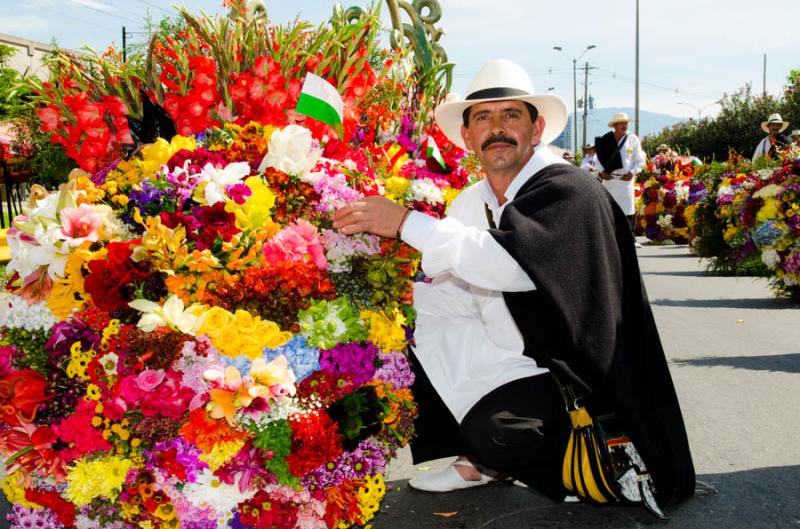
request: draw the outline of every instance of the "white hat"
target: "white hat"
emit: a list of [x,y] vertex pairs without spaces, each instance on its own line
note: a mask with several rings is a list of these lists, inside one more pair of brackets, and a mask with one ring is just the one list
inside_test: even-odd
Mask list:
[[535,95],[531,79],[522,67],[508,60],[501,59],[486,62],[468,88],[464,99],[457,101],[447,101],[439,105],[434,111],[435,121],[450,141],[462,148],[466,148],[461,133],[461,127],[463,123],[463,112],[469,107],[478,103],[509,100],[516,100],[529,103],[536,107],[539,115],[544,118],[545,125],[540,144],[548,144],[560,135],[567,122],[567,108],[563,98],[553,95]]
[[768,120],[761,123],[761,127],[763,131],[769,133],[768,124],[773,123],[779,123],[782,125],[778,132],[784,132],[788,127],[790,123],[783,121],[781,115],[777,113],[772,113],[768,118]]
[[623,112],[615,114],[609,122],[607,127],[613,127],[616,123],[629,122],[635,121],[628,117],[627,113]]
[[791,131],[790,137],[799,136],[800,136],[800,129],[795,129]]

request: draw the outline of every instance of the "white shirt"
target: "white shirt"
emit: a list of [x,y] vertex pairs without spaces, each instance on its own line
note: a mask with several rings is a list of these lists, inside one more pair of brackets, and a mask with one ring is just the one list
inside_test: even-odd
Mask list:
[[416,283],[414,292],[417,317],[415,336],[416,346],[415,353],[431,382],[450,411],[459,422],[479,399],[499,386],[518,379],[544,373],[548,370],[537,366],[534,360],[523,355],[523,340],[502,297],[502,291],[526,291],[535,289],[533,282],[517,263],[489,233],[484,204],[488,204],[496,224],[506,204],[511,201],[528,178],[551,163],[567,163],[546,148],[540,148],[505,192],[506,202],[501,206],[486,179],[464,190],[450,205],[447,218],[438,220],[419,213],[410,213],[402,232],[402,239],[422,252],[422,269],[433,279],[432,283]]
[[595,153],[594,155],[584,156],[581,162],[580,168],[588,171],[593,174],[599,173],[599,168],[601,166],[597,157]]
[[753,163],[759,158],[768,154],[772,146],[769,140],[769,135],[768,137],[763,138],[756,148],[753,155],[752,160]]
[[[631,215],[635,214],[634,193],[636,176],[641,172],[646,163],[646,158],[639,138],[633,134],[627,134],[620,149],[622,167],[611,172],[612,180],[602,180],[603,184],[626,215]],[[635,176],[626,182],[619,177],[629,172]],[[598,159],[597,165],[600,171],[605,171]]]

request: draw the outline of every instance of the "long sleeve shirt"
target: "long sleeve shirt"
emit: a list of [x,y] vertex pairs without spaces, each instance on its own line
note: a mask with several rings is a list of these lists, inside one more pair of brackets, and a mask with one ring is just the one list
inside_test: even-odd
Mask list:
[[523,341],[502,297],[502,291],[526,291],[536,289],[531,279],[487,231],[488,225],[485,209],[487,204],[494,220],[497,224],[504,208],[530,176],[550,163],[566,163],[546,148],[540,148],[505,192],[506,202],[501,207],[487,180],[483,180],[464,190],[451,204],[447,218],[439,220],[417,213],[411,213],[402,231],[403,240],[421,251],[423,271],[434,280],[430,283],[416,283],[414,292],[417,317],[415,353],[434,387],[455,418],[460,422],[474,404],[493,389],[511,381],[547,372],[532,359],[523,355]]
[[[635,134],[627,134],[620,149],[622,167],[611,172],[612,180],[602,180],[603,184],[626,215],[633,215],[635,211],[635,202],[634,195],[636,176],[642,171],[646,164],[646,157],[641,145],[640,139]],[[628,182],[619,178],[629,172],[634,175]],[[598,159],[598,168],[602,173],[604,169]]]

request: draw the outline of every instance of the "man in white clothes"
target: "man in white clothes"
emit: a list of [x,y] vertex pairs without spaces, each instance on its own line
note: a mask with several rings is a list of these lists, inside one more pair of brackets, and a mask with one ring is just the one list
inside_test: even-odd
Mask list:
[[438,220],[378,196],[367,197],[336,210],[333,226],[346,234],[365,232],[401,239],[422,253],[421,269],[435,281],[415,287],[417,318],[415,372],[419,378],[412,389],[419,404],[418,436],[411,448],[415,462],[461,454],[460,463],[410,482],[417,489],[442,492],[486,483],[486,468],[508,475],[558,502],[566,496],[561,469],[570,425],[556,378],[583,389],[583,399],[592,410],[617,410],[655,481],[660,502],[683,498],[694,492],[694,471],[679,407],[642,280],[625,215],[597,180],[552,153],[546,146],[562,132],[567,120],[566,105],[561,97],[535,94],[526,71],[508,60],[486,62],[468,89],[465,100],[445,102],[434,111],[437,124],[451,141],[476,153],[488,177],[457,197],[447,218]]
[[774,158],[778,150],[787,147],[791,141],[782,134],[789,126],[789,122],[784,121],[779,113],[774,113],[769,116],[767,120],[761,123],[761,129],[768,135],[760,141],[755,150],[751,161],[754,162],[759,158],[765,156]]
[[595,146],[587,143],[583,151],[584,155],[581,161],[580,167],[588,172],[597,178],[599,178],[599,166]]
[[633,232],[635,217],[635,187],[636,177],[646,165],[646,157],[641,145],[640,139],[634,134],[628,132],[628,126],[631,121],[625,112],[621,112],[614,115],[608,125],[613,130],[601,137],[596,138],[596,144],[601,181],[626,216]]

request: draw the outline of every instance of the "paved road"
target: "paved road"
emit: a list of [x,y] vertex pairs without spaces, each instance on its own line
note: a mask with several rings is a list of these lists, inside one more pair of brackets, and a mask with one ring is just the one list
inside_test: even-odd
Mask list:
[[[670,527],[685,529],[704,528],[746,529],[763,528],[800,528],[800,407],[796,404],[800,391],[800,305],[773,298],[764,279],[717,277],[704,273],[704,264],[689,254],[685,246],[646,246],[639,251],[640,262],[684,412],[699,479],[719,492],[699,496],[670,511]],[[450,494],[424,494],[409,489],[406,481],[416,473],[434,470],[448,463],[446,459],[414,469],[405,451],[388,472],[389,491],[372,528],[377,529],[444,529],[633,528],[665,525],[636,508],[595,508],[577,504],[556,505],[524,488],[498,484]],[[448,518],[433,513],[456,513]]]
[[[683,409],[699,479],[719,492],[697,497],[670,511],[670,527],[743,529],[764,528],[800,528],[800,380],[800,305],[772,297],[767,282],[761,279],[718,277],[705,273],[705,263],[690,255],[686,246],[646,246],[639,251],[641,267]],[[409,489],[406,483],[415,473],[440,468],[447,460],[427,465],[422,469],[412,467],[407,453],[392,465],[387,477],[392,487],[374,524],[375,529],[462,529],[604,528],[631,528],[665,525],[635,508],[597,508],[573,504],[554,505],[527,489],[499,484],[450,494],[424,494]],[[436,516],[436,512],[459,513],[451,517]]]

